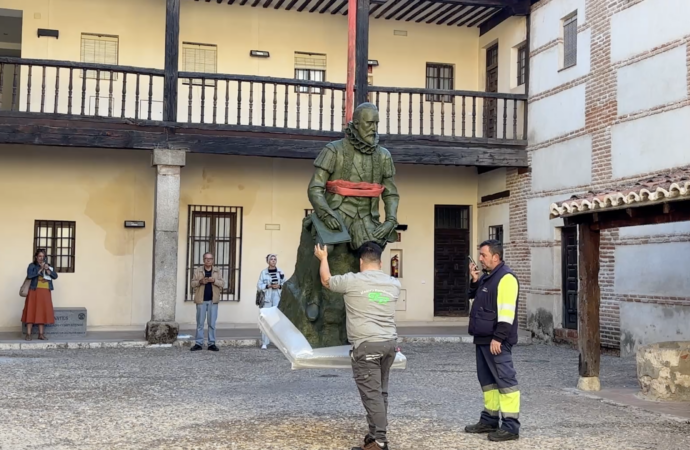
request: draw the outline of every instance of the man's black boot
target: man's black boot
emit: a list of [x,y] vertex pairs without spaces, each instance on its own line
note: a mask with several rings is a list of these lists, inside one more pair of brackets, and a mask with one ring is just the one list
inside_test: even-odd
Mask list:
[[473,425],[469,425],[465,427],[465,432],[474,434],[487,433],[498,431],[498,427],[494,427],[489,425],[482,422],[478,422],[478,423]]
[[208,350],[217,352],[218,350],[219,352],[219,348],[214,344],[208,346]]
[[191,347],[190,351],[195,351],[202,350],[203,347],[197,344],[196,344],[192,347]]
[[499,442],[505,441],[516,440],[519,438],[519,434],[515,434],[502,429],[500,429],[493,432],[489,433],[488,438],[490,441]]

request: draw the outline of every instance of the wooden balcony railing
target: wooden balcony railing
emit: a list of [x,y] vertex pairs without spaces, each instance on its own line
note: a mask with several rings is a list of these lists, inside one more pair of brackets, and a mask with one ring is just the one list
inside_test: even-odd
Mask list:
[[511,94],[469,91],[369,86],[369,100],[377,105],[380,112],[379,133],[386,134],[492,139],[509,140],[524,140],[526,134],[524,130],[527,96],[522,94]]
[[345,84],[245,75],[205,74],[186,72],[179,72],[179,85],[178,120],[190,123],[203,123],[272,127],[326,131],[342,131],[345,115]]
[[0,110],[10,111],[127,118],[147,120],[153,119],[156,94],[162,91],[164,71],[162,70],[115,65],[96,64],[61,61],[0,57]]
[[[163,121],[164,70],[124,66],[0,57],[0,111],[158,121]],[[177,122],[235,127],[258,127],[334,132],[343,131],[345,111],[345,84],[257,76],[180,72],[178,79]],[[380,115],[379,133],[386,135],[403,135],[443,137],[481,142],[506,141],[524,144],[525,136],[526,95],[450,90],[439,90],[369,86],[369,99],[379,107]]]

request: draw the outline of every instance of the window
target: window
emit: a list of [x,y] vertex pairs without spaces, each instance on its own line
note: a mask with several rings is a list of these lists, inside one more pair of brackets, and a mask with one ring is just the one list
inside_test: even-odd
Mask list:
[[[118,65],[119,38],[117,36],[90,34],[82,33],[81,38],[81,62],[114,65]],[[94,70],[88,70],[85,77],[91,79],[96,79],[98,72]],[[110,73],[105,71],[100,71],[100,80],[110,80]],[[113,72],[113,80],[117,80],[117,74]],[[80,75],[83,76],[83,70]]]
[[[454,90],[454,68],[452,65],[442,64],[427,63],[426,68],[426,89],[450,90]],[[426,94],[426,101],[442,102],[450,103],[453,98],[449,95],[440,95]]]
[[[326,73],[326,66],[327,60],[325,54],[295,52],[295,79],[299,80],[316,81],[325,81]],[[296,86],[294,91],[301,93],[314,93],[319,94],[322,92],[321,88],[316,87]]]
[[191,287],[191,280],[195,269],[203,265],[203,255],[207,252],[213,253],[215,260],[214,264],[221,272],[225,283],[221,291],[221,301],[240,301],[241,252],[242,232],[242,207],[204,206],[190,205],[189,210],[187,261],[187,278],[186,301],[193,301],[193,293]]
[[527,47],[526,43],[522,43],[517,49],[517,85],[519,86],[525,84],[526,71],[527,57]]
[[490,226],[489,229],[489,239],[492,239],[497,240],[502,243],[503,243],[503,225],[497,225],[495,226]]
[[58,221],[36,220],[34,234],[34,254],[37,249],[46,249],[47,261],[59,273],[73,273],[75,270],[75,240],[76,222],[62,221]]
[[[182,59],[181,70],[186,72],[207,73],[217,73],[217,46],[209,44],[202,44],[187,42],[183,42],[182,49]],[[201,85],[202,81],[194,78],[193,85]],[[206,85],[214,85],[216,80],[207,80]],[[183,83],[186,85],[190,84],[188,79]]]
[[563,43],[564,53],[563,68],[575,66],[577,62],[577,13],[575,12],[563,20]]

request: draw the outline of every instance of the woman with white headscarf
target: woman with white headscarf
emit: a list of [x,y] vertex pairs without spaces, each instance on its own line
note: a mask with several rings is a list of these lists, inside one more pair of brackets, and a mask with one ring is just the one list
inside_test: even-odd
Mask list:
[[[269,266],[261,272],[257,286],[257,290],[264,292],[264,301],[263,308],[276,307],[278,306],[283,285],[285,281],[285,277],[283,272],[277,268],[277,256],[274,254],[270,254],[265,258]],[[262,349],[266,349],[271,340],[262,332]]]

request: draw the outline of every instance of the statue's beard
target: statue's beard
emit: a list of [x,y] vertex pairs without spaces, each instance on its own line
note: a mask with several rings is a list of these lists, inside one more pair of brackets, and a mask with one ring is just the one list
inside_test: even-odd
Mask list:
[[366,139],[361,137],[359,133],[352,123],[350,123],[345,131],[347,137],[351,142],[356,149],[363,153],[368,154],[372,154],[376,150],[379,141],[379,137],[377,133],[371,136]]

